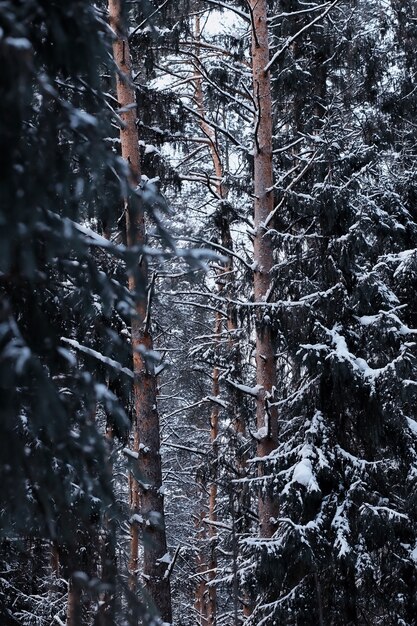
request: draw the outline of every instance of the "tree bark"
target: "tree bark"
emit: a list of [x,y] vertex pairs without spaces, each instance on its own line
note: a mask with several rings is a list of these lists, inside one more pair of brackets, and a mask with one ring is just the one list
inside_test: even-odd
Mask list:
[[[257,110],[255,130],[254,163],[254,221],[255,225],[254,252],[255,267],[253,277],[255,301],[259,303],[267,302],[271,285],[271,271],[274,264],[272,242],[264,223],[274,208],[272,153],[272,103],[269,71],[265,71],[269,58],[268,28],[267,19],[267,0],[249,0],[252,22],[252,58],[253,92]],[[256,381],[259,388],[256,405],[256,414],[258,433],[257,457],[267,457],[278,445],[278,416],[273,401],[276,384],[276,363],[274,334],[270,318],[265,315],[266,309],[261,304],[257,307],[256,322]],[[271,537],[275,530],[274,520],[278,513],[276,500],[267,489],[262,488],[258,503],[260,537]],[[259,476],[265,476],[264,461],[259,463]]]
[[66,618],[66,626],[82,626],[83,621],[82,616],[81,590],[79,586],[72,578],[69,579],[68,586],[67,613]]
[[[230,207],[227,201],[228,192],[227,187],[223,184],[224,168],[216,134],[206,119],[202,76],[199,70],[200,50],[200,18],[198,14],[195,18],[196,66],[194,77],[194,99],[200,118],[200,128],[209,140],[208,145],[217,181],[213,187],[220,204],[218,223],[219,234],[223,248],[233,251],[233,242],[230,225]],[[234,292],[233,257],[229,256],[222,268],[218,270],[216,282],[219,294],[224,296],[228,300],[226,325],[229,336],[230,361],[232,376],[239,379],[241,374],[241,357],[236,336],[237,324],[235,309],[230,301],[233,300]],[[241,406],[243,396],[236,388],[232,388],[231,409],[233,413],[233,424],[238,448],[236,461],[239,477],[246,473],[246,455],[240,451],[240,445],[246,434],[246,427]],[[215,585],[209,585],[206,594],[208,601],[207,607],[197,602],[202,609],[200,614],[201,624],[213,626],[216,622],[217,599]],[[216,545],[217,530],[215,524],[210,524],[208,533],[210,542],[209,549],[208,576],[210,583],[214,580],[217,568]],[[216,442],[218,434],[219,405],[213,404],[210,420],[211,441],[215,459],[217,457]],[[210,486],[208,518],[210,522],[217,522],[217,484],[214,477]],[[216,365],[213,369],[213,378],[212,395],[216,397],[220,394],[219,369]],[[238,509],[241,513],[247,501],[248,492],[246,488],[242,487],[238,500]],[[215,336],[219,338],[223,325],[223,317],[217,313],[215,321]],[[233,533],[243,530],[246,525],[244,521],[239,529],[234,528]],[[201,583],[198,583],[197,598],[201,597]],[[236,593],[236,584],[233,591]],[[241,514],[240,519],[245,517]]]
[[206,114],[204,104],[204,99],[201,73],[199,72],[198,63],[200,59],[200,50],[199,46],[201,34],[200,15],[195,16],[195,29],[194,36],[196,43],[196,50],[197,64],[194,75],[194,98],[198,113],[200,114],[199,123],[201,130],[209,140],[208,145],[210,152],[216,177],[219,181],[216,186],[216,191],[220,200],[226,197],[221,181],[223,174],[223,168],[215,134],[213,128],[206,121]]
[[[135,271],[129,275],[129,288],[136,298],[136,313],[132,319],[132,339],[134,382],[134,397],[138,454],[137,470],[140,477],[139,485],[143,540],[143,575],[145,588],[152,599],[163,621],[170,623],[172,619],[170,584],[169,577],[164,575],[167,568],[166,558],[167,550],[161,465],[159,419],[157,408],[157,388],[154,367],[146,362],[146,353],[153,350],[153,341],[149,326],[149,317],[147,291],[149,287],[147,261],[142,256]],[[120,115],[123,125],[120,132],[122,156],[129,165],[131,191],[125,205],[127,238],[128,247],[143,246],[146,241],[146,232],[144,212],[139,198],[134,192],[141,180],[139,144],[136,123],[136,100],[134,87],[131,81],[131,63],[128,39],[123,29],[121,0],[109,0],[110,24],[114,32],[113,53],[117,68],[117,97],[121,111]],[[132,547],[136,551],[136,533],[132,530]]]
[[[213,403],[210,419],[210,437],[213,454],[213,461],[215,465],[212,471],[212,481],[210,485],[209,498],[209,521],[212,522],[209,526],[209,547],[208,578],[210,583],[208,590],[207,625],[212,626],[216,623],[217,605],[217,592],[216,587],[213,583],[217,573],[217,530],[215,524],[217,520],[217,498],[218,488],[217,483],[218,447],[217,443],[219,415],[219,404]],[[213,370],[213,379],[212,392],[214,398],[220,395],[219,375],[219,369],[216,365]],[[221,331],[222,321],[220,313],[216,313],[215,326],[215,335],[218,337]]]
[[[217,458],[217,446],[219,411],[219,405],[214,402],[210,416],[210,438],[215,466],[212,471],[209,493],[208,520],[213,523],[209,525],[208,533],[209,543],[209,556],[207,565],[209,582],[213,584],[217,569],[217,557],[216,553],[217,543],[217,532],[215,523],[217,519]],[[221,181],[223,174],[223,170],[215,135],[212,128],[205,120],[205,112],[202,79],[197,65],[194,76],[194,97],[196,106],[200,116],[200,128],[209,140],[208,145],[216,176],[218,180],[215,186],[215,192],[220,200],[223,199],[224,190]],[[199,618],[202,626],[212,626],[216,623],[217,603],[217,591],[215,585],[211,584],[206,586],[203,579],[198,581],[196,593],[196,607],[199,611]],[[220,394],[219,377],[219,368],[215,365],[213,369],[212,396],[216,397]],[[199,47],[201,28],[199,14],[195,18],[195,26],[196,56],[199,61]],[[215,336],[218,337],[222,328],[222,316],[216,312],[215,323]]]
[[51,549],[50,562],[52,572],[55,578],[59,578],[60,574],[60,563],[59,552],[57,542],[53,541],[51,545]]
[[[116,613],[116,592],[117,570],[116,537],[116,529],[114,520],[105,514],[102,528],[100,556],[101,562],[101,580],[104,586],[104,590],[100,595],[97,619],[98,626],[114,626]],[[114,446],[114,439],[113,428],[107,416],[106,431],[106,436],[109,452],[109,466],[108,471],[112,476],[113,470],[112,454]]]
[[[139,485],[135,476],[130,471],[129,476],[129,502],[132,519],[130,526],[130,546],[129,569],[129,587],[133,592],[137,586],[137,580],[139,569],[139,561],[138,557],[139,549],[139,525],[133,516],[140,514],[140,502]],[[139,454],[139,441],[137,419],[135,415],[133,427],[134,428],[133,451],[137,454]]]
[[[204,549],[206,542],[206,529],[203,522],[205,515],[205,509],[202,502],[199,502],[199,509],[196,513],[195,518],[196,538],[197,542],[196,563],[197,583],[195,593],[195,601],[194,606],[196,613],[196,620],[200,626],[207,626],[208,622],[208,602],[206,601],[207,591],[207,584],[206,571],[207,567],[206,558],[204,553]],[[203,485],[201,489],[204,494]]]

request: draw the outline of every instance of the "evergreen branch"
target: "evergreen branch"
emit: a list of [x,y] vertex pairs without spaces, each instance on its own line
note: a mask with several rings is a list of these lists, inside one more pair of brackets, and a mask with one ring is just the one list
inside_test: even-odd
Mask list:
[[134,28],[132,32],[129,33],[129,38],[128,36],[129,42],[133,36],[138,32],[139,32],[141,28],[155,16],[170,0],[166,0],[151,13],[138,25]]
[[274,54],[268,64],[265,66],[264,71],[266,72],[270,71],[271,68],[280,57],[302,34],[308,30],[317,23],[326,17],[331,10],[340,0],[334,0],[323,13],[318,16],[302,28],[294,35],[288,38],[286,42],[283,47]]
[[246,154],[250,154],[250,150],[247,147],[240,143],[238,139],[231,133],[226,129],[215,123],[216,122],[206,120],[203,116],[193,109],[187,105],[183,103],[183,107],[191,114],[199,119],[204,121],[213,128],[217,130],[232,141],[232,143],[240,149]]
[[61,341],[69,345],[76,350],[80,351],[98,360],[121,373],[125,374],[131,378],[134,378],[134,374],[132,370],[124,366],[120,363],[114,360],[87,346],[81,345],[78,341],[70,339],[65,337],[60,337]]
[[250,23],[250,16],[237,8],[229,4],[227,4],[219,0],[203,0],[206,2],[215,6],[217,6],[228,10],[233,12],[243,19],[245,22]]

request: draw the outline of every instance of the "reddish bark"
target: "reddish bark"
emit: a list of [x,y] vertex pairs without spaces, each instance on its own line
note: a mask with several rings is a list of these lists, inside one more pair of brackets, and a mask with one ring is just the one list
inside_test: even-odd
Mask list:
[[[134,520],[130,525],[130,545],[129,570],[130,575],[129,582],[129,586],[133,592],[136,588],[139,569],[139,561],[138,557],[139,545],[139,524]],[[135,477],[130,472],[129,477],[129,499],[130,509],[132,516],[139,515],[140,501],[139,486]],[[139,440],[137,423],[135,418],[135,422],[133,426],[134,430],[133,451],[139,454]]]
[[[194,98],[197,109],[200,115],[200,128],[209,140],[209,148],[216,176],[218,181],[215,185],[215,191],[220,200],[224,192],[221,182],[223,175],[223,170],[215,135],[212,128],[205,120],[205,112],[202,79],[197,65],[194,76]],[[198,567],[208,570],[208,582],[212,583],[215,579],[217,568],[217,557],[216,553],[217,541],[217,532],[215,524],[217,520],[217,491],[216,473],[214,470],[209,490],[208,519],[211,523],[208,530],[209,546],[209,556],[207,564],[203,566],[201,553],[199,556]],[[200,622],[202,626],[212,626],[216,623],[217,603],[217,591],[214,584],[207,585],[205,576],[198,581],[196,592],[196,608],[199,613]],[[210,439],[215,460],[217,456],[217,446],[219,411],[219,405],[214,402],[210,417]],[[213,369],[212,396],[216,397],[220,394],[219,379],[219,370],[216,365]],[[195,19],[195,26],[196,56],[199,61],[200,23],[200,17],[198,14]],[[222,326],[222,316],[217,312],[215,320],[215,335],[219,336]],[[199,522],[205,517],[203,513]]]
[[[255,267],[253,279],[255,302],[267,302],[271,283],[271,270],[274,264],[273,253],[273,245],[264,224],[274,207],[272,153],[272,103],[269,71],[265,71],[269,58],[267,11],[267,0],[250,0],[252,23],[252,62],[254,99],[257,105],[257,115],[255,131],[254,168],[254,221],[255,225],[254,252]],[[278,445],[278,418],[276,406],[270,406],[276,384],[276,361],[273,331],[270,324],[264,318],[264,308],[260,305],[257,310],[256,331],[256,382],[260,389],[257,399],[256,413],[258,432],[263,434],[258,443],[257,456],[262,457],[268,456]],[[275,529],[274,519],[278,513],[276,501],[269,493],[263,493],[259,496],[258,507],[260,535],[264,537],[271,537]],[[259,463],[259,475],[264,475],[264,463]]]
[[[222,247],[233,252],[233,243],[230,225],[230,213],[226,199],[229,192],[223,183],[224,170],[216,134],[206,119],[202,77],[199,71],[200,45],[200,16],[195,17],[196,67],[194,77],[194,99],[200,118],[200,128],[209,140],[208,146],[213,164],[216,181],[212,188],[220,202],[220,208],[218,224]],[[210,522],[208,533],[210,539],[209,558],[207,565],[208,579],[211,583],[215,578],[217,567],[216,549],[217,493],[217,484],[214,479],[210,486],[208,518]],[[200,607],[200,624],[213,626],[216,622],[217,599],[215,585],[208,585],[205,592],[204,581],[198,583],[196,608]],[[233,376],[239,379],[241,372],[241,357],[236,337],[237,324],[235,308],[230,302],[227,307],[227,318],[226,322],[228,333]],[[229,300],[233,300],[233,261],[231,255],[218,272],[216,281],[219,293]],[[242,400],[241,393],[233,387],[231,405],[233,426],[235,430],[237,443],[246,436],[246,427],[241,407]],[[218,434],[219,405],[213,404],[210,420],[211,440],[215,459],[216,457],[216,442]],[[239,450],[237,454],[238,474],[243,476],[246,470],[246,455]],[[220,395],[219,372],[218,367],[214,367],[212,393],[214,397]],[[241,520],[246,516],[241,514],[248,497],[247,489],[241,488],[238,506]],[[223,317],[217,313],[215,321],[215,336],[220,337],[223,327]],[[202,599],[207,596],[206,604]],[[238,530],[244,531],[243,527]]]
[[[214,471],[209,493],[209,506],[208,517],[210,522],[208,531],[209,541],[209,545],[208,578],[210,583],[213,583],[217,572],[217,530],[215,524],[217,520],[217,495],[218,491],[217,482],[217,471]],[[217,460],[218,448],[217,443],[219,415],[219,405],[214,403],[212,409],[210,419],[210,437],[214,462],[217,468]],[[206,623],[210,626],[214,626],[216,622],[217,604],[217,591],[214,584],[208,585],[207,619]],[[219,369],[216,365],[213,370],[213,375],[212,394],[214,398],[220,395],[219,375]],[[221,331],[222,321],[220,313],[216,313],[215,328],[215,335],[219,335]]]
[[[142,258],[134,274],[129,276],[129,288],[136,296],[136,314],[132,319],[132,339],[137,443],[139,486],[143,540],[143,571],[144,585],[164,621],[172,622],[172,614],[169,576],[164,576],[168,565],[162,558],[167,552],[161,465],[159,419],[157,408],[157,385],[153,367],[147,364],[144,354],[153,349],[153,342],[148,323],[147,299],[144,286],[148,286],[148,271],[146,260]],[[130,182],[132,189],[137,188],[141,180],[139,147],[136,123],[136,105],[135,91],[131,81],[131,63],[128,39],[122,28],[121,0],[109,0],[110,24],[116,36],[113,42],[113,54],[118,69],[117,78],[117,94],[123,125],[120,132],[122,156],[130,166]],[[127,242],[129,246],[145,244],[146,236],[144,212],[139,199],[132,194],[126,202],[126,218]],[[137,532],[132,528],[132,540],[131,571],[137,567]],[[136,505],[135,487],[132,487],[132,502]]]
[[219,198],[224,199],[226,195],[221,182],[223,175],[223,168],[214,130],[206,120],[203,91],[202,78],[198,68],[200,56],[200,46],[199,48],[201,27],[200,24],[200,17],[198,14],[195,19],[195,31],[194,36],[196,43],[196,48],[197,66],[194,75],[194,98],[197,109],[200,116],[199,121],[200,128],[209,140],[208,145],[213,163],[215,174],[217,178],[216,191]]

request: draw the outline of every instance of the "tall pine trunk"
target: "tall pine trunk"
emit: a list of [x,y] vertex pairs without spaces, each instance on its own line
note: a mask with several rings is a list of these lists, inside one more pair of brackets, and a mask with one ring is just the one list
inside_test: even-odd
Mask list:
[[[273,244],[264,224],[274,207],[272,152],[272,105],[270,75],[265,69],[269,61],[268,27],[267,20],[267,0],[250,0],[252,23],[252,56],[253,94],[257,109],[255,128],[254,165],[254,221],[255,225],[254,252],[255,267],[253,277],[255,302],[259,303],[256,318],[256,382],[259,390],[256,403],[256,414],[258,433],[257,457],[266,457],[277,447],[278,433],[278,423],[277,408],[273,406],[274,392],[276,385],[276,363],[274,334],[267,308],[262,306],[262,302],[268,302],[271,286],[271,270],[274,264],[273,253]],[[276,500],[267,490],[262,489],[258,503],[260,537],[271,537],[275,529],[274,519],[278,512]],[[259,472],[261,476],[265,474],[264,462],[260,461]]]
[[[146,353],[153,350],[153,340],[150,330],[147,291],[149,287],[147,261],[142,255],[135,272],[129,276],[129,289],[135,295],[136,313],[132,318],[132,339],[134,382],[134,399],[136,418],[135,438],[137,442],[139,487],[142,522],[143,548],[143,573],[144,585],[163,620],[170,623],[172,619],[170,584],[169,577],[165,575],[167,568],[166,558],[167,550],[165,523],[160,446],[159,417],[157,409],[157,385],[153,366],[146,362]],[[128,39],[123,29],[121,0],[109,0],[110,24],[114,32],[113,52],[117,70],[117,96],[121,112],[122,126],[120,132],[122,156],[130,166],[130,183],[133,190],[139,186],[141,179],[139,146],[136,122],[136,106],[135,89],[131,82],[131,63]],[[139,198],[132,191],[125,205],[127,240],[128,246],[143,246],[146,241],[146,232],[144,211]],[[137,534],[132,530],[132,550],[137,550]],[[136,555],[132,552],[131,563],[137,565]]]
[[[209,586],[199,580],[196,592],[197,596],[196,606],[199,606],[200,612],[199,618],[202,625],[212,626],[216,623],[217,605],[217,591],[214,582],[217,570],[217,532],[216,528],[217,514],[217,445],[219,414],[219,407],[218,403],[213,403],[210,418],[210,440],[213,452],[214,464],[209,491],[208,513],[209,527],[208,531],[209,545],[209,556],[207,564]],[[194,98],[197,110],[200,115],[200,128],[209,140],[208,146],[217,180],[215,187],[215,192],[221,202],[224,192],[221,182],[223,175],[223,169],[214,132],[206,120],[202,79],[199,71],[200,51],[199,45],[201,32],[200,15],[196,15],[195,20],[195,31],[196,53],[197,63],[194,76]],[[219,368],[215,365],[213,369],[212,396],[216,397],[220,395],[219,374]],[[222,329],[222,314],[216,313],[214,332],[216,345]]]
[[[216,179],[212,188],[219,201],[218,217],[216,223],[222,246],[225,250],[233,251],[233,242],[230,225],[231,207],[227,200],[229,189],[223,184],[224,166],[217,136],[207,119],[204,98],[202,74],[199,70],[200,58],[200,38],[201,34],[200,15],[196,15],[195,20],[196,67],[194,77],[194,99],[200,119],[200,128],[209,141],[208,146]],[[229,256],[222,266],[218,266],[216,282],[218,293],[228,301],[227,308],[226,326],[229,337],[230,363],[232,378],[240,381],[242,372],[242,366],[239,342],[237,336],[237,326],[236,311],[232,302],[236,289],[233,262],[233,257]],[[209,521],[209,559],[207,565],[209,584],[206,592],[207,604],[195,603],[203,608],[200,614],[201,624],[212,626],[216,623],[217,613],[216,587],[213,583],[217,569],[216,539],[217,535],[216,523],[217,519],[217,485],[215,475],[210,486],[208,515]],[[230,410],[233,414],[232,423],[238,448],[236,460],[238,475],[243,476],[246,471],[246,458],[240,447],[246,435],[246,430],[242,406],[242,393],[233,386],[231,392]],[[219,414],[219,405],[214,403],[210,418],[210,428],[213,457],[217,459],[217,445]],[[247,519],[243,509],[248,503],[248,493],[246,487],[242,487],[238,496],[238,508],[240,521],[239,528],[233,527],[233,533],[244,531]],[[215,398],[220,395],[220,372],[218,367],[214,365],[212,394]],[[223,329],[223,316],[217,312],[215,320],[214,334],[218,343]],[[235,606],[238,606],[237,577],[233,589]],[[200,580],[197,590],[197,600],[201,597],[202,589]],[[247,603],[243,599],[243,607]]]

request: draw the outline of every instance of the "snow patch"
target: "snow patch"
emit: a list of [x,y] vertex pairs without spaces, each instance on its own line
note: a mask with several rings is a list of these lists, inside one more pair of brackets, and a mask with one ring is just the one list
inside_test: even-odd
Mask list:
[[410,429],[412,431],[414,435],[417,435],[417,422],[411,418],[407,418],[407,422]]
[[312,467],[311,460],[304,458],[295,466],[292,481],[308,487],[313,479]]
[[23,38],[7,37],[4,41],[5,44],[16,49],[23,50],[30,50],[32,46],[30,42],[27,38]]
[[260,385],[257,385],[253,387],[250,387],[236,382],[231,379],[227,379],[227,382],[240,391],[254,397],[258,397],[259,392],[264,388]]
[[171,557],[168,551],[163,556],[158,559],[157,558],[157,563],[164,563],[168,565],[172,564],[171,563]]
[[83,126],[97,126],[97,122],[96,118],[92,115],[81,109],[73,108],[70,113],[70,122],[71,128],[75,130]]
[[259,428],[256,432],[252,434],[254,438],[258,441],[260,441],[266,438],[268,434],[268,430],[266,426],[262,426],[264,427]]

